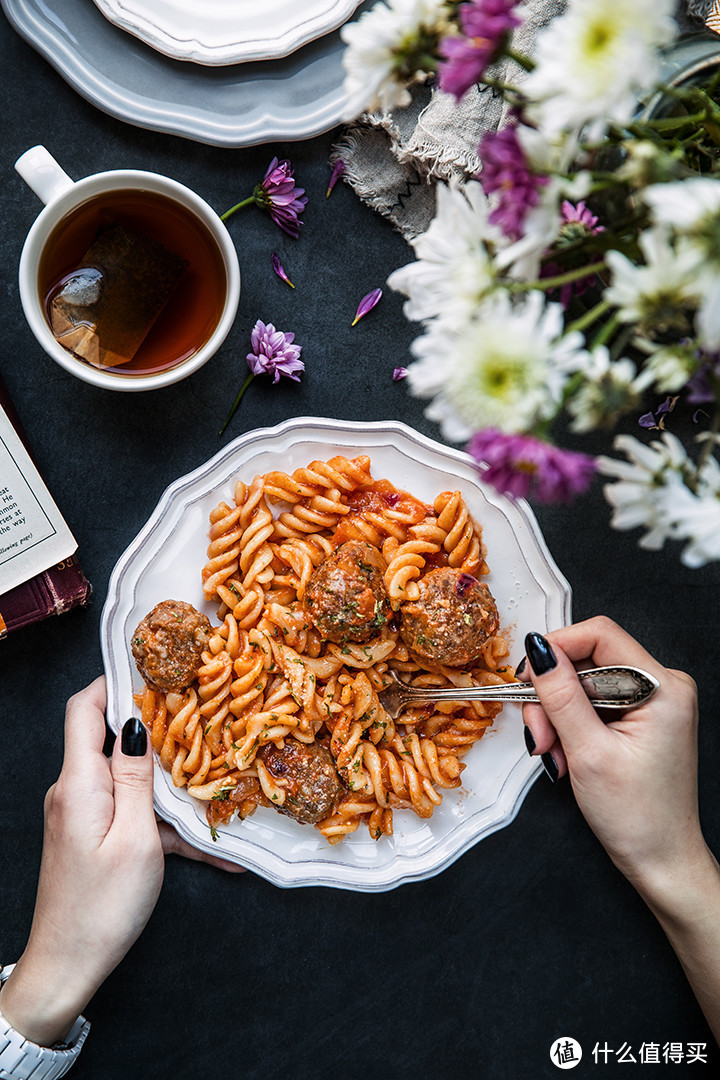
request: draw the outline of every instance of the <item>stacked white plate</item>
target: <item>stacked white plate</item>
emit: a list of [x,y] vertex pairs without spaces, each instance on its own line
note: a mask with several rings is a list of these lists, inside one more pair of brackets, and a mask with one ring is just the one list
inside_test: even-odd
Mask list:
[[97,0],[53,0],[52,11],[44,0],[0,0],[8,20],[60,73],[80,94],[111,115],[145,128],[181,135],[206,143],[235,147],[312,137],[340,123],[344,108],[341,28],[348,19],[373,6],[373,0],[207,0]]

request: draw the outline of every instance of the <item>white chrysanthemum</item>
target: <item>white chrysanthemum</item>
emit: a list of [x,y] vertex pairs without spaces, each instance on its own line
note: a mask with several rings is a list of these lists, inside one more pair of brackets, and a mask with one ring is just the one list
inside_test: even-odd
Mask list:
[[625,530],[641,527],[647,529],[638,546],[653,550],[659,550],[666,540],[674,535],[676,506],[680,495],[687,490],[683,478],[692,465],[680,441],[669,432],[663,432],[661,440],[654,440],[648,447],[632,436],[619,434],[614,441],[614,448],[625,453],[627,462],[600,455],[596,460],[598,471],[605,475],[617,478],[617,482],[604,486],[605,497],[614,509],[611,524],[616,529]]
[[638,90],[652,86],[660,73],[656,47],[672,40],[675,36],[673,0],[570,0],[564,14],[554,21],[538,36],[536,54],[537,65],[524,82],[523,91],[540,102],[537,112],[540,126],[547,131],[568,130],[590,123],[602,127],[610,120],[625,122],[631,118],[636,107]]
[[560,304],[547,303],[542,293],[532,292],[514,305],[506,292],[494,294],[481,308],[476,318],[457,327],[440,318],[432,321],[427,333],[413,343],[412,351],[419,359],[408,368],[408,382],[415,396],[434,398],[425,415],[441,425],[444,436],[451,441],[462,442],[479,429],[491,426],[507,433],[530,431],[541,421],[552,418],[557,413],[569,371],[576,365],[575,354],[582,349],[583,339],[579,332],[563,337],[563,310]]
[[341,37],[347,46],[343,54],[343,65],[345,69],[344,91],[347,101],[343,119],[351,120],[364,111],[380,107],[385,111],[409,105],[410,97],[406,84],[414,78],[424,78],[423,72],[398,74],[405,66],[403,61],[418,50],[415,46],[421,35],[440,27],[446,10],[443,0],[386,0],[361,15],[357,21],[346,23],[340,30]]
[[642,193],[642,197],[651,210],[651,217],[656,224],[673,227],[676,231],[686,233],[696,233],[701,227],[704,220],[717,220],[720,215],[720,180],[704,177],[690,177],[681,181],[649,185]]
[[678,249],[670,242],[668,230],[654,227],[641,234],[639,241],[645,264],[636,264],[619,251],[607,251],[605,258],[612,275],[612,283],[604,292],[604,299],[618,308],[617,314],[621,321],[638,324],[639,328],[647,331],[658,330],[687,329],[686,313],[697,305],[698,297],[696,280],[697,268],[697,256],[686,246]]
[[695,290],[700,299],[697,321],[698,336],[702,346],[712,352],[720,350],[720,246],[717,239],[720,234],[720,180],[701,177],[691,177],[683,181],[652,185],[645,190],[643,197],[650,209],[653,220],[659,224],[673,229],[678,236],[676,246],[690,262],[695,257]]
[[644,362],[641,377],[643,389],[653,386],[660,392],[672,394],[681,390],[698,367],[696,346],[672,343],[655,350]]
[[501,238],[498,230],[489,225],[487,200],[479,182],[471,181],[463,186],[438,184],[436,191],[436,214],[427,231],[410,242],[418,260],[393,272],[388,279],[388,286],[409,297],[403,309],[409,320],[422,321],[439,316],[462,322],[472,317],[480,303],[495,286],[495,278],[488,243],[496,243]]
[[[720,558],[720,492],[716,486],[714,491],[710,490],[697,494],[684,487],[675,493],[673,507],[675,518],[672,534],[673,538],[688,541],[681,554],[681,561],[690,568],[697,568]],[[712,464],[720,482],[720,471],[715,460],[711,459]]]
[[571,428],[575,432],[591,431],[600,426],[611,424],[622,415],[636,406],[639,401],[639,390],[636,384],[636,365],[626,357],[612,362],[607,346],[595,346],[591,353],[586,353],[587,361],[581,369],[586,379],[567,403],[568,412],[574,417]]

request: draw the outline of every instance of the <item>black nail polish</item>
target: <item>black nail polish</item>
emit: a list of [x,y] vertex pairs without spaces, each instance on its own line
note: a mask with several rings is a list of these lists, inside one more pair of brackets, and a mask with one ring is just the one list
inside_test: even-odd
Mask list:
[[532,755],[536,747],[536,742],[529,726],[524,725],[523,732],[526,746],[528,754]]
[[527,664],[527,657],[524,655],[522,659],[516,668],[513,676],[517,679],[521,679],[526,668]]
[[558,780],[559,774],[559,770],[556,762],[552,755],[548,752],[547,752],[540,757],[547,776],[553,784]]
[[535,674],[539,676],[555,668],[557,661],[549,642],[540,633],[532,632],[525,637],[525,646],[528,660]]
[[123,754],[127,756],[138,757],[144,756],[147,745],[147,733],[145,728],[140,719],[134,717],[127,720],[122,729],[121,738],[121,749]]

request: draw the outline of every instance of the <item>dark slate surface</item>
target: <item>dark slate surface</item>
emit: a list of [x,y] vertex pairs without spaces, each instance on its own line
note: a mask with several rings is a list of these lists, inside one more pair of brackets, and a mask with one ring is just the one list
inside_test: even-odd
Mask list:
[[[333,133],[297,144],[226,151],[140,130],[103,115],[75,93],[2,19],[1,300],[3,336],[0,367],[24,421],[44,475],[79,542],[80,559],[95,589],[91,606],[18,633],[0,644],[0,960],[10,962],[22,951],[31,917],[41,845],[43,795],[61,767],[63,703],[101,671],[99,621],[110,571],[171,480],[196,467],[241,432],[297,414],[364,420],[396,417],[437,438],[420,405],[389,374],[407,359],[414,330],[403,318],[400,297],[388,291],[377,311],[350,331],[356,301],[410,257],[404,241],[341,185],[327,203],[324,198]],[[166,1079],[201,1075],[304,1080],[414,1080],[419,1075],[456,1080],[554,1077],[548,1049],[558,1035],[578,1038],[586,1054],[574,1076],[653,1074],[650,1066],[592,1063],[592,1046],[631,1044],[712,1041],[679,966],[651,915],[609,861],[582,819],[566,782],[554,787],[543,777],[534,785],[513,825],[489,837],[435,879],[376,896],[314,888],[283,891],[250,874],[237,878],[178,858],[169,859],[162,896],[144,936],[87,1009],[94,1029],[73,1075],[79,1080]],[[293,243],[254,208],[231,222],[245,276],[237,322],[221,352],[205,370],[173,388],[147,394],[112,394],[75,381],[45,356],[24,324],[15,280],[20,249],[40,204],[12,169],[16,157],[32,144],[44,143],[74,178],[115,166],[164,171],[196,189],[220,212],[248,192],[274,154],[291,157],[310,197],[302,239]],[[701,808],[709,842],[720,849],[717,642],[719,566],[692,572],[681,567],[675,550],[642,552],[632,536],[609,530],[609,509],[598,488],[577,507],[537,511],[549,548],[573,587],[576,618],[605,611],[642,639],[662,661],[690,670],[701,687]],[[257,317],[295,331],[308,367],[302,385],[256,380],[223,440],[216,433],[242,377],[250,329]],[[270,251],[277,250],[298,288],[292,292],[269,271]],[[711,1075],[713,1050],[708,1065],[655,1067],[668,1075]]]

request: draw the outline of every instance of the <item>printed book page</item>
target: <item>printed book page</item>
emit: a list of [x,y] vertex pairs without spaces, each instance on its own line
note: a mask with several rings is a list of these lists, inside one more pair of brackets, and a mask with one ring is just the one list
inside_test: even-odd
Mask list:
[[65,559],[75,552],[78,545],[2,407],[0,407],[0,595]]

